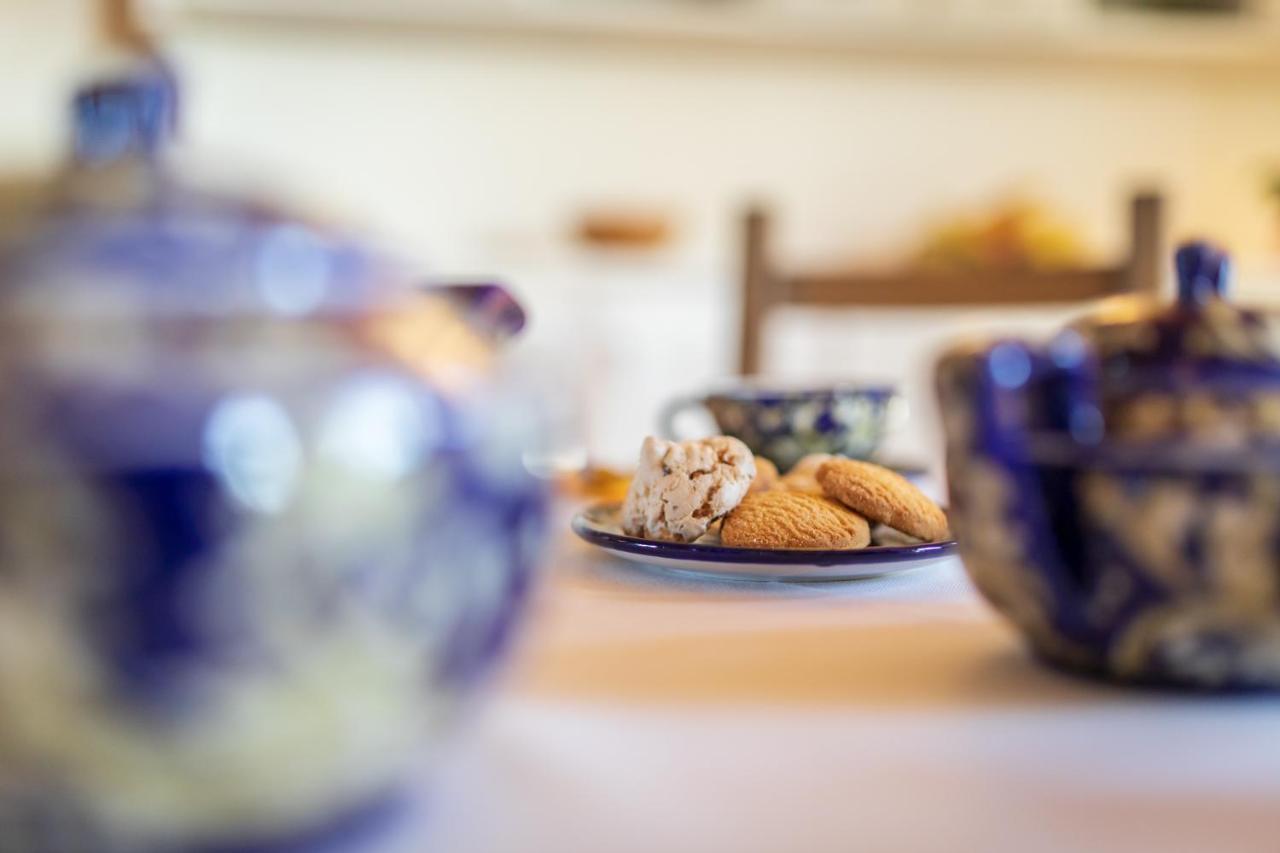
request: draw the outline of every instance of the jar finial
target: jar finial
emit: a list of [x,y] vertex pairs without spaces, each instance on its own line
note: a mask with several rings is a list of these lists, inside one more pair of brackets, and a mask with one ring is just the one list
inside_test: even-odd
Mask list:
[[1175,263],[1178,280],[1178,295],[1180,303],[1187,306],[1202,304],[1212,299],[1226,298],[1230,273],[1230,261],[1226,251],[1207,241],[1199,240],[1184,243],[1178,249],[1175,258]]
[[177,88],[174,76],[136,16],[132,0],[98,0],[97,6],[99,35],[112,61],[101,64],[75,94],[73,102],[73,135],[74,159],[78,164],[94,166],[113,163],[128,159],[152,160],[173,134],[177,119]]

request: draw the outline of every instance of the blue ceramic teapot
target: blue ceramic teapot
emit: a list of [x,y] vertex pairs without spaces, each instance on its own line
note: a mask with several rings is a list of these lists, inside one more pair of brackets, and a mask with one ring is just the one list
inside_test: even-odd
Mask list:
[[1280,338],[1275,317],[1234,307],[1226,298],[1229,264],[1224,254],[1207,244],[1188,244],[1177,252],[1178,300],[1172,306],[1119,297],[1041,346],[1008,339],[957,348],[943,356],[936,373],[947,439],[947,462],[952,518],[966,568],[980,591],[1025,634],[1035,652],[1054,664],[1122,680],[1211,689],[1280,687]]
[[521,464],[535,424],[533,402],[498,378],[498,343],[523,322],[518,306],[496,286],[414,289],[402,269],[342,236],[255,202],[193,190],[164,167],[165,139],[174,124],[175,86],[164,64],[147,60],[87,86],[75,99],[75,157],[52,183],[0,193],[0,839],[23,851],[205,850],[307,849],[368,821],[497,660],[526,600],[543,525],[544,493]]

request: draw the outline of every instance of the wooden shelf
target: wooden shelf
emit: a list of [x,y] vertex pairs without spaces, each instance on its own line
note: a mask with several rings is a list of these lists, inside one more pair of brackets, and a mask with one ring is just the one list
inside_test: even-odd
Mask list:
[[837,52],[857,55],[1091,63],[1110,62],[1205,67],[1280,69],[1280,26],[1268,16],[1161,14],[1098,9],[1090,0],[1039,0],[998,7],[1001,14],[936,16],[904,12],[900,5],[850,4],[850,10],[778,9],[776,5],[728,0],[703,5],[610,0],[263,0],[155,0],[162,12],[179,21],[233,20],[349,27],[362,25],[408,27],[427,33],[625,41],[658,45],[699,45],[708,47]]

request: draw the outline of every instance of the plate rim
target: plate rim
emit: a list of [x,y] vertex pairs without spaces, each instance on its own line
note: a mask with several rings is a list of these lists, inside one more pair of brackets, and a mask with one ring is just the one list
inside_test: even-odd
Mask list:
[[600,501],[582,508],[574,514],[570,526],[577,536],[590,544],[610,550],[669,559],[700,560],[709,563],[770,565],[823,566],[914,562],[948,556],[955,553],[957,546],[954,539],[941,542],[910,545],[871,546],[860,549],[765,549],[652,540],[597,529],[598,522],[591,517],[620,507],[622,501]]

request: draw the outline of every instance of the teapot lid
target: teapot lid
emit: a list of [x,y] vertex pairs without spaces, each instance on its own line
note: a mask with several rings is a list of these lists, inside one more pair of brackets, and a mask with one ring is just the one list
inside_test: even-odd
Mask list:
[[0,197],[0,268],[6,317],[11,320],[30,315],[55,315],[65,320],[119,320],[121,311],[134,316],[303,316],[359,313],[402,294],[409,277],[397,264],[343,233],[316,225],[256,200],[192,186],[170,168],[164,156],[177,127],[178,88],[175,73],[158,54],[133,55],[100,71],[73,93],[70,159],[53,181]]
[[1243,471],[1280,465],[1280,376],[1275,319],[1268,313],[1235,307],[1226,298],[1230,264],[1225,253],[1205,242],[1182,245],[1175,256],[1179,287],[1177,302],[1158,306],[1148,298],[1128,296],[1108,300],[1098,311],[1064,330],[1044,346],[1008,338],[956,348],[946,353],[938,367],[939,389],[958,404],[954,412],[947,406],[949,441],[972,444],[1001,459],[1064,467],[1160,470]]
[[1228,300],[1232,265],[1226,252],[1205,240],[1184,243],[1176,252],[1177,300],[1172,304],[1158,304],[1132,295],[1107,300],[1096,312],[1073,324],[1071,329],[1091,344],[1101,369],[1100,379],[1111,391],[1174,388],[1187,391],[1189,386],[1212,382],[1218,385],[1261,375],[1280,375],[1275,322],[1265,313],[1236,306]]
[[284,374],[322,373],[332,366],[320,353],[337,351],[339,338],[359,357],[389,357],[436,381],[464,383],[486,372],[502,340],[518,332],[525,321],[521,308],[499,284],[446,285],[420,280],[392,254],[383,253],[342,231],[316,224],[253,198],[199,188],[186,182],[164,156],[177,122],[178,88],[171,67],[154,53],[115,63],[78,90],[72,99],[72,145],[68,163],[53,180],[0,186],[0,361],[31,359],[36,351],[70,369],[102,375],[141,370],[138,360],[124,357],[151,347],[165,354],[146,369],[180,371],[209,362],[209,349],[224,348],[237,364],[257,357],[247,340],[263,341],[263,354],[298,353],[269,360]]

